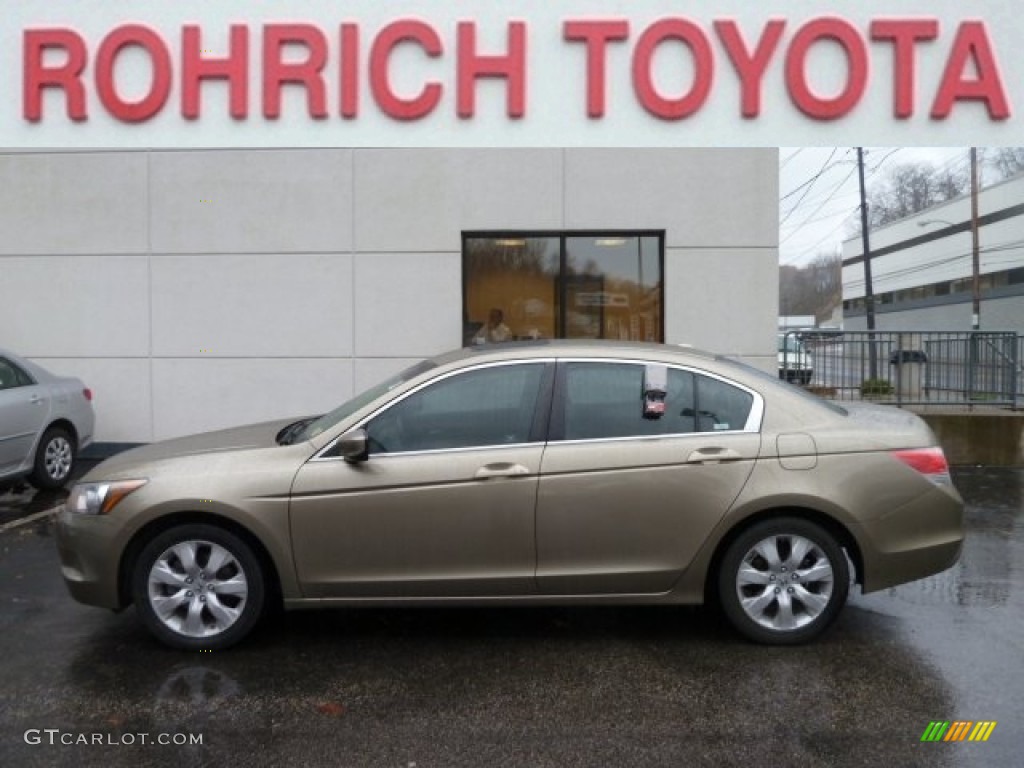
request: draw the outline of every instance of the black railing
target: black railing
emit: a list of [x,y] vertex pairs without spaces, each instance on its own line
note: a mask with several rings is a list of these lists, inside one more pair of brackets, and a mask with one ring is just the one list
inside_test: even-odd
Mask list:
[[1017,407],[1024,402],[1024,385],[1021,363],[1024,358],[1024,338],[1012,332],[866,331],[848,332],[817,330],[781,332],[778,355],[779,375],[804,386],[824,397],[840,400],[874,400],[900,405],[944,405]]

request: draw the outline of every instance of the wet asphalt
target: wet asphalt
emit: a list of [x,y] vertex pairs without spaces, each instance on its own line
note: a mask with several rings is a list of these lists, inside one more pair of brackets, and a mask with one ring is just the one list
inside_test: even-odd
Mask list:
[[[699,608],[474,609],[360,610],[298,613],[274,617],[248,642],[223,654],[187,654],[162,648],[143,630],[130,610],[118,615],[73,603],[61,582],[50,520],[45,516],[10,528],[9,524],[53,507],[62,496],[0,490],[0,766],[388,766],[414,768],[438,766],[1021,766],[1024,759],[1024,469],[960,468],[953,476],[968,505],[968,537],[959,566],[932,578],[867,596],[855,592],[832,632],[813,645],[783,649],[754,646],[736,638],[714,610]],[[986,743],[921,743],[921,735],[932,720],[998,721]],[[199,737],[202,743],[160,745],[153,741]]]

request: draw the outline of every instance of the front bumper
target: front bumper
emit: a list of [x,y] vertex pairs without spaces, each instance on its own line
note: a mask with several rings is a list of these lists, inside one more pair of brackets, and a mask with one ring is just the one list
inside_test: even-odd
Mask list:
[[72,513],[61,505],[56,518],[56,540],[63,578],[70,593],[75,600],[85,604],[117,610],[123,607],[118,590],[119,550],[117,543],[120,527],[115,519],[101,515],[85,515]]

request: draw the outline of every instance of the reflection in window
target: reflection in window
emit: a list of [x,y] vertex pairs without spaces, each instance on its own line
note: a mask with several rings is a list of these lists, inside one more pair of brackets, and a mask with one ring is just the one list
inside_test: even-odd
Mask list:
[[366,424],[370,454],[449,449],[522,443],[528,443],[544,364],[533,363],[487,368],[460,373],[428,386],[392,406]]
[[744,429],[753,403],[753,396],[747,392],[717,379],[673,368],[669,369],[665,414],[656,419],[643,418],[644,365],[622,363],[571,362],[565,365],[564,439],[573,440],[668,435],[699,432],[734,431]]
[[662,234],[580,234],[536,235],[465,235],[463,251],[464,299],[463,344],[468,345],[485,341],[548,338],[596,338],[641,341],[663,341]]

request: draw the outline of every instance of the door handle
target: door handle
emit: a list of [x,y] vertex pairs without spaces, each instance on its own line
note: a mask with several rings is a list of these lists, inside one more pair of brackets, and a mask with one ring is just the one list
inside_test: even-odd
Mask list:
[[33,394],[35,395],[32,395],[29,402],[32,404],[36,404],[41,403],[42,399],[39,395]]
[[503,477],[513,477],[529,475],[530,471],[527,467],[520,464],[510,463],[492,463],[480,467],[475,473],[475,479],[487,479]]
[[699,464],[716,464],[725,461],[735,461],[741,459],[742,455],[738,452],[732,449],[717,447],[707,447],[692,451],[686,461],[686,463]]

